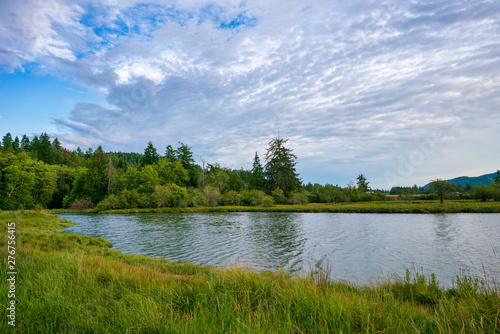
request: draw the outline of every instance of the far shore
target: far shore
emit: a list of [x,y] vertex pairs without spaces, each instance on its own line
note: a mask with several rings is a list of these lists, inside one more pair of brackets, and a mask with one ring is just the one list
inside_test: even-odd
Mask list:
[[460,213],[500,213],[500,202],[480,202],[468,200],[449,200],[442,204],[438,201],[388,201],[366,202],[344,203],[315,203],[292,205],[275,205],[267,207],[261,206],[225,206],[203,207],[165,208],[139,208],[108,210],[102,211],[95,209],[80,210],[62,209],[53,209],[49,212],[56,213],[95,213],[118,214],[143,213],[194,213],[217,212],[287,212],[304,213],[308,212],[313,213],[396,213],[401,214],[405,213],[414,214]]

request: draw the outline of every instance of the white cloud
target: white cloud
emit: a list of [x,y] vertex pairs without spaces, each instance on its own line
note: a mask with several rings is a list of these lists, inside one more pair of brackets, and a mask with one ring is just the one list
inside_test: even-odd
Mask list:
[[[65,127],[68,143],[84,137],[91,143],[102,143],[124,150],[141,150],[150,139],[161,148],[179,140],[192,145],[196,152],[234,168],[249,167],[256,150],[263,154],[267,142],[280,131],[283,136],[290,137],[306,175],[313,181],[327,182],[339,174],[339,183],[345,182],[345,175],[359,169],[376,171],[372,185],[386,186],[383,172],[390,171],[421,142],[439,130],[447,135],[424,166],[420,166],[402,181],[409,183],[431,177],[435,173],[452,168],[457,161],[442,153],[464,143],[463,131],[478,134],[486,127],[498,129],[499,77],[499,23],[500,5],[495,1],[457,2],[446,1],[424,4],[391,1],[373,2],[317,1],[312,4],[298,1],[227,1],[214,3],[205,1],[149,2],[125,1],[55,3],[42,10],[38,1],[22,5],[6,5],[0,20],[1,61],[8,70],[21,67],[27,62],[37,61],[41,67],[55,67],[75,74],[75,81],[102,93],[111,107],[77,104],[68,119],[57,119],[57,123]],[[40,27],[32,38],[23,38],[19,23],[34,14]],[[5,43],[6,37],[15,33],[17,44]],[[498,131],[489,131],[490,141],[499,141]]]

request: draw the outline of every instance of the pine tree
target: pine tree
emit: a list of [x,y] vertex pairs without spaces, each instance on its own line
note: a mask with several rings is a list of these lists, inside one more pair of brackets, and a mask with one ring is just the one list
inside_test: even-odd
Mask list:
[[18,136],[16,136],[12,144],[13,147],[16,152],[19,151],[20,147],[20,142]]
[[264,190],[265,182],[265,178],[263,168],[261,164],[260,159],[256,151],[255,154],[253,165],[251,172],[251,176],[249,184],[251,189],[260,190]]
[[42,133],[40,136],[40,141],[36,152],[39,159],[48,164],[52,164],[54,159],[53,158],[53,149],[52,145],[50,141],[50,137],[46,133]]
[[269,146],[265,155],[266,162],[265,169],[265,175],[268,181],[268,190],[271,191],[279,188],[284,191],[285,196],[289,196],[293,191],[298,190],[301,186],[301,181],[295,169],[297,156],[292,152],[294,151],[284,146],[288,140],[278,137],[269,141]]
[[52,143],[52,147],[53,163],[56,164],[62,164],[63,158],[63,150],[58,138],[55,138]]
[[169,159],[171,161],[175,161],[176,159],[176,152],[171,145],[167,145],[165,154],[165,158]]
[[366,178],[363,174],[359,174],[357,178],[358,182],[357,181],[358,189],[359,191],[364,193],[365,192],[369,190],[369,183]]
[[8,133],[3,137],[2,141],[2,145],[5,151],[12,147],[13,142],[12,137],[10,133]]
[[25,135],[24,134],[21,140],[21,150],[23,150],[27,152],[31,150],[31,144],[29,138]]
[[144,166],[151,165],[159,161],[160,156],[158,154],[156,149],[151,141],[149,141],[147,146],[144,152],[144,156],[142,164]]
[[107,196],[108,184],[108,162],[103,150],[100,145],[97,150],[93,154],[91,160],[90,166],[86,174],[84,191],[86,195],[90,197],[91,201],[94,203],[98,203]]

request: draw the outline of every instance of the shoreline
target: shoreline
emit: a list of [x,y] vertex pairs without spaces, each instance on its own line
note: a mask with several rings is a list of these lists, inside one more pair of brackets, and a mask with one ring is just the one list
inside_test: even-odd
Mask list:
[[171,208],[172,207],[161,208],[139,208],[106,210],[90,209],[82,210],[60,209],[47,210],[52,213],[92,213],[115,214],[158,213],[203,213],[220,212],[224,213],[235,212],[278,212],[301,213],[347,213],[416,214],[465,213],[500,213],[500,202],[453,201],[449,200],[440,205],[439,201],[416,201],[408,203],[401,201],[364,202],[348,203],[316,203],[289,205],[275,205],[270,207],[256,206],[227,206]]

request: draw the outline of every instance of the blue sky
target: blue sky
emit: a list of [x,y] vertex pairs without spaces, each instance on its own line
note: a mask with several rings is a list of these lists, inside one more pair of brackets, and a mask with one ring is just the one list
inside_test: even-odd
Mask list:
[[500,137],[500,7],[499,1],[256,1],[212,1],[196,0],[174,1],[86,1],[26,0],[0,3],[0,135],[10,132],[14,135],[48,133],[69,148],[102,146],[107,151],[143,151],[150,139],[161,153],[166,146],[184,142],[192,147],[196,158],[234,168],[250,168],[255,151],[263,158],[268,141],[278,134],[289,139],[289,145],[299,157],[298,170],[305,181],[346,185],[362,172],[374,187],[387,189],[394,185],[423,185],[431,179],[490,173],[500,169],[500,156],[497,148]]

